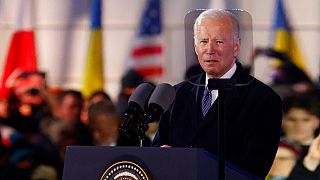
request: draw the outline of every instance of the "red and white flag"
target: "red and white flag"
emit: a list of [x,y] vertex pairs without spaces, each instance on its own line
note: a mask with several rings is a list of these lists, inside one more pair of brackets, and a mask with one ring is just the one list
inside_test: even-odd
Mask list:
[[141,76],[149,78],[160,77],[163,73],[164,70],[163,65],[163,40],[162,35],[161,12],[161,0],[146,0],[146,4],[140,23],[139,30],[133,42],[129,59],[128,65],[130,69],[135,69]]
[[37,70],[37,62],[35,46],[34,34],[32,24],[33,16],[32,18],[33,8],[33,0],[19,0],[19,8],[17,12],[17,17],[16,28],[12,36],[10,44],[6,58],[4,67],[1,78],[0,91],[0,98],[7,98],[10,93],[10,87],[8,87],[7,79],[13,72],[17,70],[28,71],[33,71]]

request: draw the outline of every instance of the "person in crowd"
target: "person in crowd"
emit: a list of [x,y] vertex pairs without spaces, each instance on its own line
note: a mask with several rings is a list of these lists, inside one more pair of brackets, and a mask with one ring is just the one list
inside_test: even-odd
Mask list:
[[92,135],[93,141],[95,145],[102,145],[113,146],[117,145],[118,134],[119,122],[118,117],[115,112],[115,108],[112,102],[110,101],[102,101],[91,105],[88,110],[89,124],[90,131]]
[[320,121],[319,119],[320,115],[319,106],[319,99],[317,98],[312,93],[303,95],[289,96],[283,99],[283,122],[282,126],[283,132],[282,140],[287,142],[294,146],[298,147],[301,155],[290,173],[286,178],[289,180],[297,180],[301,179],[312,180],[319,179],[320,175],[319,160],[319,140],[319,125]]
[[[133,69],[129,69],[126,73],[121,79],[121,89],[118,95],[118,97],[116,105],[117,112],[119,116],[123,117],[125,112],[128,108],[128,101],[130,97],[133,93],[136,87],[140,84],[144,82],[148,82],[152,84],[155,84],[145,79],[144,78],[140,73]],[[158,121],[153,122],[148,124],[149,128],[146,132],[147,137],[146,140],[148,142],[153,139],[155,134],[158,127]],[[121,117],[121,121],[123,121],[123,120]]]
[[210,9],[201,13],[194,23],[194,48],[200,64],[205,73],[188,80],[175,85],[176,93],[176,97],[171,107],[161,118],[159,125],[158,131],[153,141],[153,146],[172,147],[188,147],[203,148],[215,154],[218,154],[218,104],[216,98],[220,96],[217,90],[211,90],[207,87],[208,79],[219,79],[221,78],[234,80],[239,86],[225,92],[224,107],[226,112],[224,117],[225,127],[225,158],[227,162],[231,163],[252,174],[263,179],[268,174],[276,154],[280,137],[282,113],[281,106],[281,98],[269,87],[245,72],[242,66],[237,59],[240,49],[240,36],[239,23],[234,14],[226,10],[214,10]]
[[39,124],[42,119],[48,116],[52,116],[52,109],[53,105],[52,98],[48,92],[47,87],[45,73],[39,71],[31,72],[26,71],[22,71],[17,74],[15,78],[12,78],[11,83],[11,87],[13,92],[9,98],[8,103],[9,119],[11,119],[7,121],[7,124],[13,127],[30,138],[32,139],[34,135],[38,133],[39,129]]
[[145,81],[142,75],[139,74],[136,70],[132,69],[131,69],[126,72],[126,73],[121,79],[121,86],[116,105],[117,111],[119,115],[119,116],[123,116],[125,112],[128,107],[128,101],[130,97],[134,91],[136,87],[140,84]]
[[88,124],[88,109],[91,105],[105,100],[110,101],[111,101],[111,99],[109,95],[104,91],[103,90],[99,90],[95,92],[94,92],[89,98],[84,100],[84,103],[81,114],[81,121],[86,124]]
[[105,100],[107,101],[111,101],[111,99],[109,95],[104,91],[102,90],[100,90],[95,92],[89,97],[88,101],[89,99],[89,104],[91,105]]
[[312,96],[306,95],[304,96],[289,96],[283,99],[283,115],[282,126],[283,134],[282,138],[289,143],[299,145],[302,152],[302,156],[305,156],[308,150],[310,145],[314,139],[318,131],[320,122],[319,118],[320,114],[319,107],[319,103],[317,99]]
[[58,107],[54,117],[53,120],[57,120],[62,121],[75,127],[76,130],[79,131],[78,135],[78,139],[76,144],[81,145],[92,145],[91,137],[88,130],[87,126],[81,121],[80,117],[83,105],[83,98],[81,92],[74,90],[68,89],[70,90],[65,90],[60,93],[57,98],[58,98]]
[[44,137],[40,129],[40,125],[44,119],[53,116],[53,109],[56,103],[54,98],[49,91],[47,86],[46,77],[46,73],[39,71],[25,71],[17,70],[10,78],[8,82],[12,92],[8,101],[8,116],[7,120],[3,121],[3,125],[9,126],[13,128],[18,132],[22,134],[24,138],[30,146],[32,150],[36,156],[38,163],[45,163],[53,166],[56,157],[52,154],[52,148],[51,144],[48,139]]
[[79,128],[78,129],[79,125],[73,124],[69,122],[61,120],[55,117],[45,119],[41,125],[41,132],[48,142],[46,146],[47,151],[47,155],[51,158],[49,162],[54,166],[58,173],[58,177],[62,177],[63,167],[65,156],[66,147],[73,145],[92,145],[91,137],[89,133],[85,127]]
[[[41,170],[40,167],[44,166],[48,169],[50,169],[51,174],[57,175],[57,171],[55,167],[51,164],[49,164],[42,159],[42,155],[38,148],[28,142],[24,135],[13,128],[9,126],[4,125],[0,125],[0,142],[1,148],[0,179],[32,179],[33,175],[37,169]],[[52,178],[52,180],[58,179],[57,176],[50,176],[57,178]],[[41,177],[49,177],[43,175]]]
[[272,166],[266,179],[267,180],[282,180],[287,179],[295,165],[301,154],[298,148],[285,141],[280,141],[276,156]]
[[76,90],[64,90],[59,94],[57,98],[58,104],[59,109],[58,107],[56,114],[54,115],[61,120],[75,124],[79,122],[80,121],[80,117],[81,111],[83,104],[83,98],[81,92],[80,92]]
[[307,155],[302,158],[298,160],[295,166],[291,172],[288,178],[288,180],[319,180],[320,178],[320,133],[312,142],[308,151]]
[[114,146],[132,146],[136,145],[134,141],[130,141],[130,139],[126,139],[126,137],[121,135],[119,132],[119,128],[120,124],[119,117],[117,114],[116,109],[112,101],[108,100],[104,100],[93,104],[89,107],[88,113],[89,117],[89,125],[90,131],[92,135],[93,141],[95,145]]
[[93,145],[91,136],[88,128],[80,119],[80,115],[82,110],[83,104],[83,100],[82,95],[78,90],[67,89],[62,91],[56,95],[56,107],[54,112],[52,116],[45,118],[40,125],[40,130],[43,135],[44,139],[46,139],[47,145],[46,149],[50,150],[48,154],[52,157],[55,159],[50,159],[51,163],[56,167],[58,173],[58,177],[62,177],[62,173],[66,147],[72,145]]

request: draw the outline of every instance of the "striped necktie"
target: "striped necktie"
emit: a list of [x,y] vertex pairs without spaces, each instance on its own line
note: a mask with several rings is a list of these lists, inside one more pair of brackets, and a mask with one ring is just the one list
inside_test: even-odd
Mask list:
[[209,91],[208,87],[206,87],[204,93],[204,95],[202,99],[202,110],[203,116],[205,116],[209,110],[211,106],[212,99],[212,95],[210,89]]

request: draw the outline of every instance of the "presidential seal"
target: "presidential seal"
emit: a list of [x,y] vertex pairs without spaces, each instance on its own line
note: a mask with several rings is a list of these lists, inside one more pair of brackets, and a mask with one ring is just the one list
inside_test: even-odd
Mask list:
[[138,165],[137,164],[130,161],[121,161],[113,164],[109,167],[107,169],[103,174],[100,180],[150,180],[149,176],[144,169],[143,169]]

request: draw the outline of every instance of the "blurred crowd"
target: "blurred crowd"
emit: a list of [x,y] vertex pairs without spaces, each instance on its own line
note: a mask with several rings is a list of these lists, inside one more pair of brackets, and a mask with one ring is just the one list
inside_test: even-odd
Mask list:
[[282,137],[280,140],[278,150],[272,167],[269,173],[268,179],[273,180],[282,180],[286,179],[291,180],[315,180],[320,179],[320,149],[319,120],[320,114],[319,107],[319,99],[316,94],[310,94],[295,96],[291,95],[283,99],[283,106]]
[[[50,88],[46,81],[46,74],[38,71],[33,72],[19,71],[9,80],[11,93],[9,97],[1,97],[0,104],[0,179],[42,179],[53,180],[62,178],[66,147],[72,145],[92,145],[115,146],[139,146],[139,140],[136,134],[125,135],[119,132],[123,114],[127,108],[127,102],[135,87],[144,81],[143,77],[131,69],[122,79],[121,90],[118,97],[117,102],[113,102],[109,96],[105,91],[101,90],[94,92],[88,99],[84,98],[79,90]],[[151,141],[156,130],[156,122],[155,127],[150,129],[146,134],[144,145],[150,145]]]
[[[269,85],[282,97],[282,110],[283,114],[282,123],[282,135],[279,144],[277,153],[273,164],[266,180],[320,180],[320,136],[319,132],[320,116],[320,95],[319,82],[312,81],[305,71],[292,62],[292,61],[288,55],[271,48],[256,48],[253,54],[253,59],[258,56],[264,56],[271,60],[276,64],[274,73],[271,74],[273,82]],[[250,68],[247,69],[250,73]]]
[[[0,179],[42,179],[53,180],[62,178],[66,146],[77,145],[128,146],[139,146],[138,134],[131,132],[129,136],[120,132],[119,128],[123,121],[123,116],[128,107],[128,99],[138,85],[147,81],[134,70],[129,70],[121,80],[121,89],[115,103],[104,90],[95,91],[88,99],[84,98],[79,90],[71,89],[53,89],[46,83],[46,74],[38,71],[32,72],[21,71],[17,73],[8,82],[11,89],[11,97],[0,97]],[[283,75],[278,77],[271,86],[280,94],[283,104],[282,138],[280,139],[278,151],[271,169],[266,179],[271,180],[279,180],[286,179],[293,180],[308,179],[312,180],[320,179],[320,137],[319,133],[320,115],[320,88],[304,75],[296,77],[287,73],[292,71],[291,63],[286,69],[282,69]],[[151,124],[146,134],[144,146],[149,146],[157,129],[157,122]],[[282,56],[270,49],[257,49],[255,55],[265,55],[275,57]],[[187,71],[186,77],[199,72],[195,65]],[[301,71],[293,71],[297,75]]]

